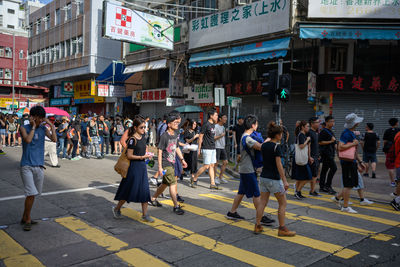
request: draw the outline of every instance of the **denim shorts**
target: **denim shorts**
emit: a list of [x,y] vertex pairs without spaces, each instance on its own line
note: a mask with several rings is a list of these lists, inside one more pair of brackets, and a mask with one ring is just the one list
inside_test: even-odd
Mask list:
[[258,197],[260,196],[260,192],[258,184],[257,177],[256,173],[251,173],[245,174],[241,173],[240,176],[240,181],[238,193],[240,195],[246,195],[247,198]]
[[371,162],[372,163],[376,163],[377,161],[376,153],[374,153],[364,152],[363,155],[363,161],[367,163]]
[[6,135],[6,129],[0,129],[0,136],[5,135]]
[[284,193],[285,191],[283,183],[281,179],[277,180],[261,177],[260,178],[260,188],[261,192],[268,192],[273,194],[278,193]]

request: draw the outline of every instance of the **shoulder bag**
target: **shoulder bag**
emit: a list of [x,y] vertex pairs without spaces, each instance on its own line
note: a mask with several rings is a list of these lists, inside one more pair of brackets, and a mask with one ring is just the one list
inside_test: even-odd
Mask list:
[[339,151],[338,155],[340,160],[346,161],[350,161],[350,162],[354,161],[355,157],[356,149],[357,147],[355,146],[353,146],[345,150]]
[[[295,145],[295,161],[297,165],[302,166],[307,165],[308,161],[308,145],[306,145],[302,150],[299,145],[299,141],[297,141]],[[299,139],[298,137],[297,139]]]
[[[128,147],[124,148],[117,162],[114,167],[114,169],[117,173],[121,175],[122,178],[126,178],[130,164],[130,160],[127,157],[127,148]],[[135,145],[137,141],[134,137],[135,143]],[[128,142],[126,143],[129,143],[129,139]]]

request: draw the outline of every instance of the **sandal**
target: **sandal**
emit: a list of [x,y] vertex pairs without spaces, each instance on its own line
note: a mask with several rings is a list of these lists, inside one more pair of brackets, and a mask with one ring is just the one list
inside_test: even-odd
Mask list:
[[26,231],[30,231],[32,227],[32,224],[30,223],[25,223],[23,227],[23,230]]
[[[39,224],[38,223],[38,222],[33,220],[31,220],[30,224],[33,225]],[[23,219],[21,219],[20,224],[23,225],[26,223]]]
[[150,201],[152,200],[148,201],[148,204],[155,207],[162,207],[162,204],[157,201],[159,200]]

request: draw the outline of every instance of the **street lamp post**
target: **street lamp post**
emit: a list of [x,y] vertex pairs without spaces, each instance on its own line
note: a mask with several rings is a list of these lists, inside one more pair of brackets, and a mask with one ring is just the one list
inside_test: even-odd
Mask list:
[[12,70],[12,113],[14,113],[14,109],[15,91],[15,58],[15,33],[13,33],[13,40],[12,57],[12,61],[13,65]]

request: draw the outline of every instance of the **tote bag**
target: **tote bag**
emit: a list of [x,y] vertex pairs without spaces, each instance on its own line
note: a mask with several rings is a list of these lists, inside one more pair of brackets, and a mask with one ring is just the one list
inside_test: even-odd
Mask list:
[[[114,167],[114,169],[117,173],[121,175],[122,178],[126,178],[130,164],[130,161],[127,157],[127,148],[128,147],[124,148],[117,162]],[[128,142],[126,143],[129,143],[129,139]],[[136,138],[135,141],[136,143]]]
[[353,146],[345,150],[341,151],[339,151],[339,159],[345,161],[354,161],[355,157],[356,150],[356,146]]
[[302,166],[306,165],[308,162],[308,145],[306,146],[302,149],[300,148],[299,143],[296,143],[295,146],[295,161],[297,165]]

